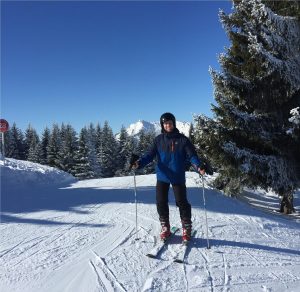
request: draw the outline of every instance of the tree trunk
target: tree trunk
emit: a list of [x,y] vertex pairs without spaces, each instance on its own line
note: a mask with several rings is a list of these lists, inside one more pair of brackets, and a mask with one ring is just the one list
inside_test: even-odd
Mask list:
[[286,194],[281,197],[280,208],[280,212],[286,214],[290,214],[294,212],[295,212],[293,201],[293,194]]

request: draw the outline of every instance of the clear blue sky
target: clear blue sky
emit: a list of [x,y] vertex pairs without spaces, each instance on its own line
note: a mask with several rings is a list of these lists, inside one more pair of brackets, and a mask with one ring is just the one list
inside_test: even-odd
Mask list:
[[217,57],[229,43],[218,17],[219,7],[230,13],[232,3],[228,1],[102,1],[81,2],[77,1],[35,1],[29,2],[1,1],[1,117],[25,130],[29,123],[40,133],[46,126],[51,128],[53,123],[70,123],[77,131],[91,122],[103,124],[106,119],[116,134],[122,125],[127,126],[138,120],[157,121],[162,113],[168,111],[173,112],[179,121],[192,121],[192,113],[201,113],[211,116],[211,104],[213,100],[213,91],[211,79],[208,70],[210,66],[219,70]]

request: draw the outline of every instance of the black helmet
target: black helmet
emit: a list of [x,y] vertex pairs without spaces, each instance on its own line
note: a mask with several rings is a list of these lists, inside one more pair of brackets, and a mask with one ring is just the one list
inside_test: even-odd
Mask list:
[[167,112],[163,114],[162,114],[160,118],[161,129],[162,128],[163,130],[163,123],[167,121],[172,121],[175,128],[176,126],[176,121],[175,116],[171,113]]

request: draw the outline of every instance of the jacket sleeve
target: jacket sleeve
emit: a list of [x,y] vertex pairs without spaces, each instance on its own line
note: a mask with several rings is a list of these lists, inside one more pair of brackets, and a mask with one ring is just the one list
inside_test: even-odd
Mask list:
[[152,162],[157,153],[156,140],[155,140],[152,145],[151,147],[146,154],[142,156],[139,160],[139,165],[138,169],[140,169],[144,167],[151,162]]
[[201,166],[201,162],[197,154],[194,145],[189,141],[191,140],[187,139],[186,140],[185,150],[188,158],[193,167],[199,168]]

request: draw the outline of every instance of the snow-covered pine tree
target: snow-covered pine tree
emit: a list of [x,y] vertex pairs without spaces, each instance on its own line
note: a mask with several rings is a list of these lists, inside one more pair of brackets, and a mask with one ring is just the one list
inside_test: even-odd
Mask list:
[[96,139],[95,144],[96,155],[97,163],[99,167],[99,174],[96,176],[101,176],[101,161],[102,155],[101,157],[102,145],[102,129],[99,123],[97,123],[95,130]]
[[49,145],[48,143],[47,150],[47,164],[50,166],[60,168],[60,158],[59,153],[61,145],[61,138],[59,126],[56,124],[54,124],[51,131]]
[[39,137],[35,129],[31,128],[31,135],[29,147],[27,156],[27,160],[30,161],[38,163],[40,163],[41,151],[41,146]]
[[89,127],[87,129],[87,135],[89,151],[89,158],[91,165],[92,169],[94,173],[95,178],[98,177],[100,177],[101,172],[101,168],[99,163],[97,159],[97,127],[94,126],[93,123],[90,123]]
[[[144,130],[141,130],[139,134],[139,139],[137,145],[137,154],[140,156],[144,155],[149,149],[152,145],[155,137],[155,133],[153,132],[146,133]],[[139,171],[144,174],[149,174],[154,172],[154,163],[151,163]]]
[[195,141],[195,134],[194,125],[195,124],[191,123],[189,131],[189,138],[192,144],[194,145]]
[[122,126],[120,131],[119,138],[117,142],[117,149],[118,147],[117,154],[117,158],[116,156],[117,162],[118,160],[117,167],[116,176],[122,176],[126,174],[127,168],[126,170],[127,164],[127,159],[129,155],[128,153],[128,149],[127,147],[129,136],[124,126]]
[[128,136],[127,142],[125,146],[126,159],[125,172],[126,175],[132,175],[132,171],[130,168],[130,162],[132,155],[137,153],[137,143],[136,138],[132,136]]
[[213,105],[214,120],[200,115],[195,119],[197,130],[197,141],[202,144],[210,158],[219,168],[220,175],[216,181],[217,185],[226,192],[232,194],[240,194],[244,186],[270,188],[279,194],[281,198],[281,210],[287,213],[293,212],[293,194],[300,184],[300,176],[299,141],[287,133],[291,126],[290,117],[290,110],[300,105],[300,27],[299,18],[276,14],[259,0],[234,1],[234,11],[228,15],[220,11],[220,18],[232,44],[225,54],[221,54],[219,60],[222,72],[211,71],[214,87],[214,94],[217,105]]
[[[143,154],[146,153],[150,150],[148,149],[152,146],[156,135],[154,131],[151,131],[145,134],[145,136],[144,145]],[[144,168],[146,174],[149,174],[154,173],[155,169],[155,162],[153,162],[149,164]]]
[[136,150],[138,155],[140,156],[145,152],[146,144],[145,146],[146,142],[146,134],[144,129],[141,129],[138,136],[138,141]]
[[300,2],[297,0],[280,0],[282,1],[274,0],[262,0],[262,4],[263,3],[270,8],[273,12],[282,16],[290,16],[300,18]]
[[48,127],[46,127],[43,132],[42,135],[41,144],[40,161],[41,164],[47,164],[47,161],[48,151],[47,151],[50,140],[50,131]]
[[32,149],[35,148],[39,140],[39,138],[35,129],[29,124],[25,132],[25,138],[24,142],[25,150],[24,148],[25,154],[25,160],[29,160],[29,151],[30,147],[32,147],[34,148],[31,148],[31,153],[32,155],[34,151],[35,153],[35,149]]
[[14,122],[12,126],[5,135],[5,156],[9,158],[13,158],[21,160],[25,159],[24,148],[25,150],[24,139],[24,135],[20,129],[16,126],[16,122],[15,124]]
[[94,173],[92,169],[91,163],[89,159],[89,153],[90,151],[88,145],[88,133],[86,128],[82,128],[80,132],[78,144],[78,148],[75,154],[75,162],[72,169],[71,173],[76,177],[79,179],[89,179],[94,177]]
[[286,132],[291,135],[292,135],[295,140],[299,141],[300,139],[300,107],[296,107],[298,108],[295,108],[290,111],[291,117],[289,120],[291,124],[291,125],[290,129]]
[[75,155],[77,148],[77,136],[75,129],[69,124],[66,125],[62,124],[60,131],[61,147],[60,147],[58,155],[59,159],[59,168],[67,172],[72,173],[72,169],[75,163]]
[[102,135],[100,145],[98,151],[98,161],[100,162],[101,170],[101,176],[104,177],[113,177],[115,173],[116,169],[117,162],[116,159],[116,151],[117,149],[116,144],[116,140],[114,136],[111,128],[108,123],[108,121],[105,121],[102,131]]

